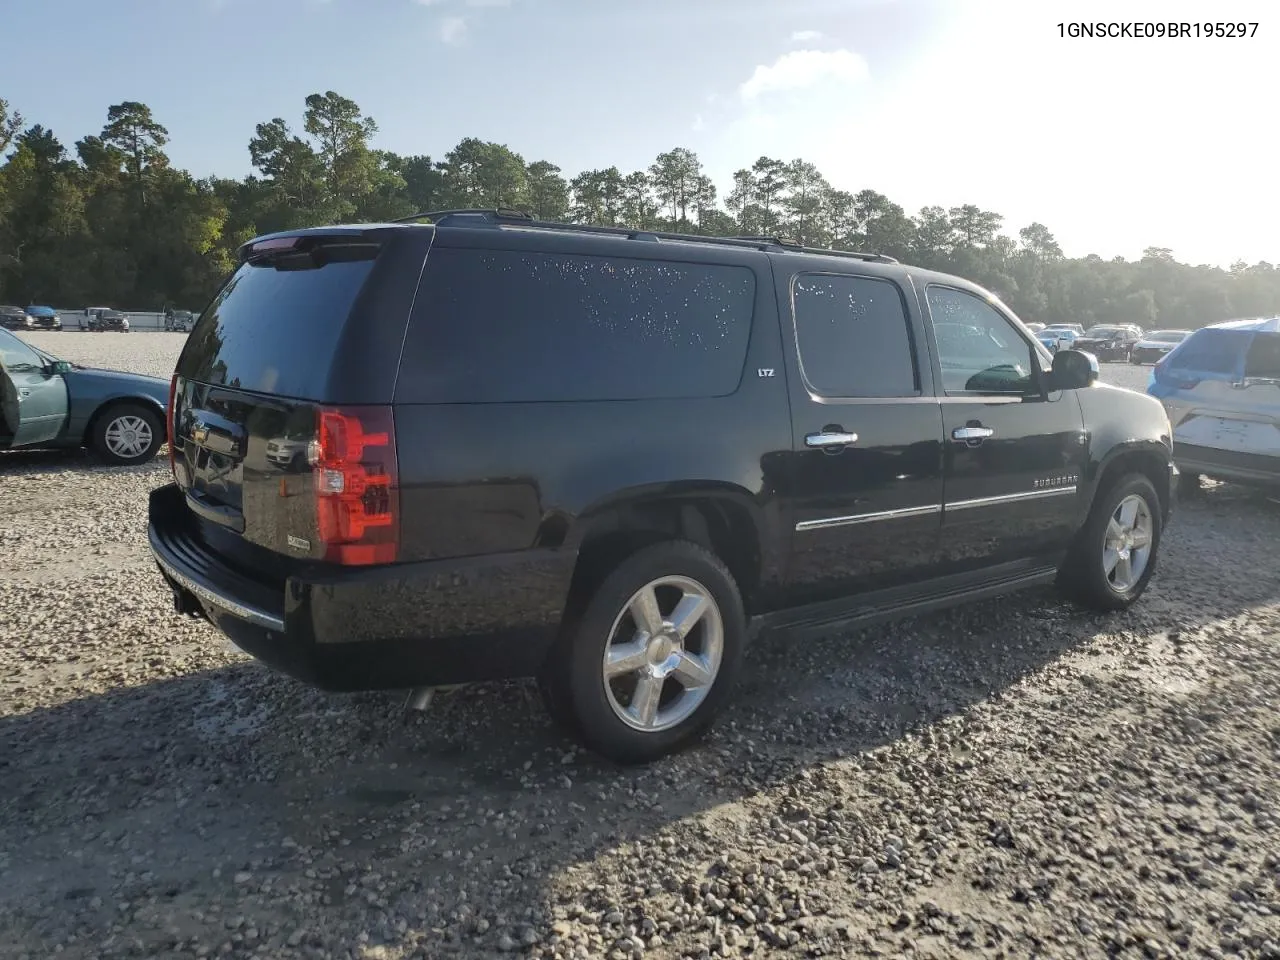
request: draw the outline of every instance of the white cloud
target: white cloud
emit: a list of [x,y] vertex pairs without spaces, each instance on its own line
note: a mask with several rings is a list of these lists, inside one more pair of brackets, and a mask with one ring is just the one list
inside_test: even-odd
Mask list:
[[459,45],[466,40],[468,33],[468,26],[466,20],[462,17],[454,16],[443,19],[439,26],[439,37],[442,42],[451,45]]
[[416,0],[416,3],[423,6],[432,6],[445,1],[443,0]]
[[822,39],[823,34],[819,31],[815,30],[796,30],[791,35],[791,42],[813,42]]
[[740,86],[739,93],[744,100],[751,101],[767,93],[805,89],[829,82],[852,84],[866,79],[869,74],[867,63],[862,57],[848,50],[841,49],[832,51],[798,50],[782,55],[771,65],[758,65],[750,78]]
[[512,0],[465,0],[467,6],[476,8],[491,7],[506,7],[511,5]]

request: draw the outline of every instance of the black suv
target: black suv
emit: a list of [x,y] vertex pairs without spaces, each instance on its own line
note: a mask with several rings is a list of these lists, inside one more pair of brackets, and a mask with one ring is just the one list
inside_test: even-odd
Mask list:
[[[808,249],[770,238],[724,239],[542,223],[512,213],[471,211],[428,215],[435,222],[319,228],[266,236],[242,247],[239,267],[200,318],[179,357],[169,405],[175,482],[151,493],[149,541],[180,612],[204,615],[243,649],[285,672],[332,691],[421,687],[534,675],[552,715],[601,754],[629,762],[658,757],[706,726],[725,701],[751,635],[762,629],[820,630],[934,609],[1056,580],[1091,609],[1125,609],[1148,586],[1171,505],[1171,425],[1155,399],[1097,383],[1097,361],[1075,350],[1049,355],[1003,305],[974,284],[879,257]],[[303,456],[269,456],[282,437]]]

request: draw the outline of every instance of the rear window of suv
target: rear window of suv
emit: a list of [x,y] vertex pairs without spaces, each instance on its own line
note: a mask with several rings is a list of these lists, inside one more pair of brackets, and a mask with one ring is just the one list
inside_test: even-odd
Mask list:
[[756,287],[750,268],[728,265],[538,252],[436,248],[430,254],[404,348],[397,401],[415,403],[467,403],[620,400],[725,396],[735,392],[741,379],[751,329]]
[[1213,374],[1234,374],[1239,368],[1251,335],[1247,332],[1228,330],[1202,329],[1190,335],[1170,356],[1168,364],[1171,369],[1180,369]]
[[304,269],[297,264],[243,263],[200,317],[184,349],[179,368],[183,376],[201,382],[300,399],[324,399],[322,395],[338,343],[353,306],[374,264],[373,247],[349,260],[338,258]]

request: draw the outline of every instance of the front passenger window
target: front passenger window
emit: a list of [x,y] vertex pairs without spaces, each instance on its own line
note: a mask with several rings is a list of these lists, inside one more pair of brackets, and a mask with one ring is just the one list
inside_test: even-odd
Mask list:
[[1034,387],[1034,356],[1031,348],[1007,319],[982,299],[968,292],[942,286],[928,286],[926,295],[936,340],[944,390],[948,396],[980,394],[1025,395]]

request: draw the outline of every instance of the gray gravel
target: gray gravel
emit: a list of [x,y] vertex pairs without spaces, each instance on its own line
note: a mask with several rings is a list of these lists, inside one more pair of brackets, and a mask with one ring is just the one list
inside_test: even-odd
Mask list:
[[[1114,619],[1081,614],[1044,591],[802,645],[765,640],[753,652],[735,704],[705,743],[645,770],[618,771],[579,753],[552,731],[525,683],[466,688],[407,723],[394,696],[328,697],[259,667],[198,622],[176,619],[144,548],[145,491],[165,480],[163,461],[135,470],[103,470],[77,455],[0,454],[0,900],[0,957],[470,957],[969,956],[1041,957],[1174,956],[1280,958],[1280,661],[1280,579],[1274,571],[1280,506],[1236,487],[1216,486],[1174,518],[1157,579],[1143,603]],[[33,335],[61,356],[168,375],[180,335]],[[1146,371],[1107,365],[1103,375],[1141,387]]]

